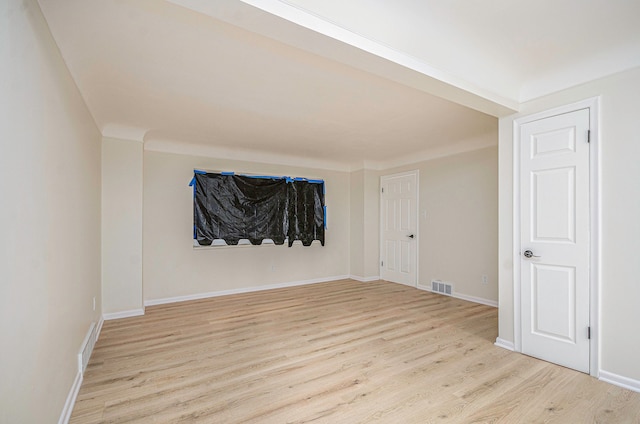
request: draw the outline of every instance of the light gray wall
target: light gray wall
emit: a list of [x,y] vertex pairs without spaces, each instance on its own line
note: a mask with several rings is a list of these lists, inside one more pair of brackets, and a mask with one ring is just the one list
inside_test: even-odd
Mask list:
[[[449,156],[383,171],[379,174],[386,175],[415,169],[419,170],[419,274],[418,278],[419,284],[429,286],[432,278],[452,283],[457,294],[493,303],[498,301],[497,255],[498,251],[498,224],[497,219],[498,201],[497,146]],[[482,284],[482,275],[488,276],[488,284]]]
[[[58,51],[35,1],[7,0],[0,7],[0,177],[0,415],[1,423],[57,423],[77,373],[77,354],[92,322],[97,322],[100,312],[100,135]],[[93,310],[93,297],[96,297],[97,311]]]
[[143,312],[142,268],[143,188],[143,146],[141,142],[105,138],[102,142],[102,273],[103,314],[110,314]]
[[601,254],[602,260],[600,289],[601,293],[601,369],[614,374],[640,381],[640,367],[637,362],[640,349],[640,334],[637,329],[640,318],[640,285],[638,281],[640,274],[640,260],[636,257],[640,249],[640,167],[637,162],[640,157],[640,132],[637,127],[640,114],[640,67],[632,70],[572,88],[523,104],[520,113],[500,120],[499,129],[499,169],[500,191],[499,263],[500,295],[499,338],[514,342],[513,289],[513,173],[513,123],[514,119],[596,96],[601,98],[600,140],[602,224]]
[[[145,151],[144,156],[144,176],[143,283],[145,300],[155,300],[222,291],[349,276],[350,231],[349,212],[350,203],[349,173],[287,166],[272,165]],[[193,222],[192,189],[188,185],[195,169],[204,170],[314,178],[325,180],[328,223],[324,248],[315,242],[312,246],[306,247],[296,244],[291,248],[285,246],[254,246],[193,249]]]
[[350,207],[349,211],[350,223],[350,275],[356,278],[365,278],[364,263],[364,223],[363,219],[364,213],[364,170],[358,170],[350,174]]
[[368,170],[363,170],[363,185],[362,187],[364,199],[362,214],[356,214],[356,218],[362,221],[363,228],[362,241],[363,245],[364,277],[369,279],[379,277],[380,247],[379,241],[380,221],[380,180],[378,171]]

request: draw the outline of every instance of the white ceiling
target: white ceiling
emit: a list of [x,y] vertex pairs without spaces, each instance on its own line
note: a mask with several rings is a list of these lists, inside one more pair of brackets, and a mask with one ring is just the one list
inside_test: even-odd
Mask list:
[[513,112],[521,101],[640,65],[640,1],[622,0],[528,0],[393,0],[306,1],[302,0],[39,0],[42,10],[71,73],[103,135],[145,141],[145,148],[213,155],[219,157],[324,167],[333,169],[382,168],[449,153],[495,145],[496,118]]

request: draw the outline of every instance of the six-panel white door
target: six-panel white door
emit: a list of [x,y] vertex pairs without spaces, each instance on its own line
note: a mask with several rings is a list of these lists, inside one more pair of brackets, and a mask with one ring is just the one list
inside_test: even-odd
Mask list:
[[417,223],[418,177],[417,170],[408,173],[381,177],[381,255],[380,277],[384,280],[409,285],[415,287],[417,283]]
[[521,337],[523,353],[584,372],[589,372],[589,262],[590,258],[589,239],[589,109],[584,109],[523,124],[520,128],[520,137],[521,243],[520,250],[521,272]]

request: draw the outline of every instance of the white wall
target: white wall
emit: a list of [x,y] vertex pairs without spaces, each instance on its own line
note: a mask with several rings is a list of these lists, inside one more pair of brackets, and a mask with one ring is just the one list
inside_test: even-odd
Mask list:
[[[221,291],[311,280],[349,276],[349,243],[350,239],[349,216],[350,198],[348,173],[315,169],[309,169],[207,158],[149,151],[144,151],[144,223],[143,236],[144,300],[149,301]],[[324,248],[315,242],[311,247],[260,246],[209,248],[193,249],[193,221],[192,190],[188,185],[195,169],[274,175],[284,175],[324,179],[326,184],[326,203],[328,210],[328,227]]]
[[143,143],[134,141],[105,138],[102,142],[102,300],[103,312],[107,317],[115,316],[119,313],[138,314],[143,313],[142,272],[143,180]]
[[[497,217],[498,203],[497,146],[449,156],[398,168],[382,171],[381,176],[414,169],[419,170],[419,261],[419,284],[429,286],[432,278],[452,283],[457,294],[494,304],[498,299],[497,259],[498,255],[498,226]],[[482,284],[482,275],[488,276],[488,284]],[[497,137],[497,133],[486,135]]]
[[[77,355],[91,322],[99,319],[100,310],[100,135],[59,53],[35,1],[7,0],[0,4],[0,184],[0,369],[0,423],[56,423],[77,373]],[[99,309],[93,312],[93,296]]]
[[601,369],[610,373],[640,381],[640,366],[637,359],[640,348],[640,334],[637,329],[640,318],[640,309],[638,301],[640,297],[640,261],[637,256],[640,251],[640,168],[640,133],[638,126],[640,111],[640,67],[632,70],[566,90],[523,104],[520,113],[500,120],[499,129],[499,178],[500,190],[499,263],[500,295],[499,338],[514,342],[513,292],[513,265],[512,242],[513,174],[512,152],[514,119],[596,96],[601,96],[600,144],[602,220],[601,267]]

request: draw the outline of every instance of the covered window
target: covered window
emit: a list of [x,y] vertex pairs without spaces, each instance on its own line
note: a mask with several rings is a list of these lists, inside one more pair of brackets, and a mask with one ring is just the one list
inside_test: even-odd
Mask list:
[[216,240],[222,240],[228,245],[237,245],[240,240],[247,240],[253,245],[260,245],[266,239],[271,240],[277,245],[283,245],[287,240],[290,248],[295,240],[300,240],[304,246],[309,246],[316,239],[324,246],[325,220],[324,181],[301,178],[237,175],[233,173],[211,173],[195,170],[191,184],[194,191],[194,238],[200,246],[209,246]]

